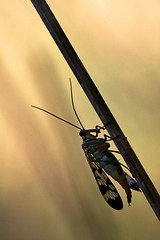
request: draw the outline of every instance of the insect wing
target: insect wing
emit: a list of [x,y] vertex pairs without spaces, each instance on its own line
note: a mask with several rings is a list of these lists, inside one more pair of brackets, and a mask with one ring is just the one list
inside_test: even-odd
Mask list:
[[105,171],[101,168],[99,164],[96,160],[92,153],[90,153],[86,147],[83,147],[86,157],[94,175],[100,191],[104,198],[111,207],[117,210],[121,210],[123,208],[123,204],[120,196],[118,192],[108,177]]

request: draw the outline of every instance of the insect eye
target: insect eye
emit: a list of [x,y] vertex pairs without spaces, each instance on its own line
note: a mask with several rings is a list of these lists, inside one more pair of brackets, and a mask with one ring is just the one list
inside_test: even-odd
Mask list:
[[79,134],[81,137],[85,135],[84,131],[82,129],[79,133]]

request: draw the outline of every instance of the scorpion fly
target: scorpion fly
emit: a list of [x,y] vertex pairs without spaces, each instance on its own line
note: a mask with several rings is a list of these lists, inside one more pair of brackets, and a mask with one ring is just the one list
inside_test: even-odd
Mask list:
[[79,123],[82,127],[79,127],[70,122],[67,121],[48,111],[36,106],[31,106],[37,109],[41,110],[76,128],[80,130],[79,134],[83,140],[82,147],[97,183],[100,191],[106,201],[113,209],[120,210],[123,208],[123,203],[119,194],[117,190],[111,181],[108,176],[109,175],[120,184],[125,191],[126,192],[128,204],[130,205],[132,196],[131,189],[141,191],[139,186],[137,182],[122,169],[121,164],[114,155],[112,150],[109,150],[110,145],[108,142],[107,135],[104,135],[104,138],[99,138],[98,136],[105,127],[96,126],[96,129],[85,129],[82,124],[78,116],[74,105],[71,81],[70,82],[71,94],[71,98],[73,110]]

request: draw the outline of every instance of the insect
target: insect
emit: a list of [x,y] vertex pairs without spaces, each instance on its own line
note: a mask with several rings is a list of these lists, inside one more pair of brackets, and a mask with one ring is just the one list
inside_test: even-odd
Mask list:
[[[94,129],[90,129],[86,130],[83,126],[77,114],[74,104],[73,100],[72,85],[71,86],[71,96],[72,106],[77,119],[81,126],[81,128],[61,118],[56,115],[41,108],[36,106],[31,106],[43,111],[74,127],[80,130],[79,134],[83,140],[82,147],[86,156],[88,162],[91,168],[97,183],[100,191],[106,201],[113,209],[120,210],[123,208],[123,203],[119,194],[115,187],[111,181],[108,176],[109,175],[120,184],[125,191],[126,192],[128,204],[130,205],[132,196],[131,189],[141,191],[139,186],[137,182],[123,170],[121,165],[111,150],[109,150],[110,145],[108,142],[107,135],[104,135],[104,138],[99,138],[98,135],[106,128],[98,126]],[[70,83],[71,85],[71,80]]]

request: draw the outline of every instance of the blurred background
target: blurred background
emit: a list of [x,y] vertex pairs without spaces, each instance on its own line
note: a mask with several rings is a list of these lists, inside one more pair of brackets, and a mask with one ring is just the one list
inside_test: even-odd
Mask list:
[[[10,3],[0,0],[0,24],[1,28],[0,41],[0,170],[0,240],[44,240],[82,239],[86,240],[107,239],[111,240],[156,239],[160,238],[159,222],[143,194],[134,192],[131,206],[128,207],[124,191],[118,184],[113,181],[121,195],[124,203],[124,208],[121,212],[114,210],[108,206],[99,192],[95,181],[81,148],[81,140],[76,129],[38,110],[31,108],[31,104],[42,107],[73,123],[77,124],[71,105],[69,83],[69,77],[72,78],[75,103],[77,111],[81,120],[86,128],[93,128],[97,124],[101,125],[101,123],[40,18],[29,0],[14,0]],[[48,0],[48,3],[95,83],[124,132],[158,191],[160,190],[160,180],[159,176],[160,162],[160,124],[160,30],[160,2],[156,0],[145,1],[109,0],[54,1]],[[123,164],[122,156],[117,156],[121,160]],[[110,149],[115,149],[114,144]]]

